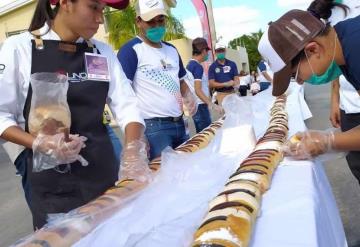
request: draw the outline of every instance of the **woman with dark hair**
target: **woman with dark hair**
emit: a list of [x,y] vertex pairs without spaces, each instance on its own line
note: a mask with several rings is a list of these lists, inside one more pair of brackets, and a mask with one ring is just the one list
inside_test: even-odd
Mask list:
[[[149,176],[145,146],[141,139],[144,129],[144,122],[137,108],[137,99],[111,47],[91,38],[97,32],[99,25],[103,23],[103,10],[106,5],[118,8],[124,8],[129,1],[115,0],[39,0],[28,32],[10,38],[5,41],[0,52],[0,64],[5,65],[0,78],[0,132],[1,138],[25,148],[17,158],[15,164],[22,173],[25,184],[29,190],[28,197],[33,218],[34,228],[39,228],[46,224],[47,214],[64,213],[85,204],[99,196],[112,186],[118,178],[116,159],[106,128],[102,121],[104,106],[107,101],[117,121],[125,133],[125,145],[122,160],[122,176],[131,174],[131,168],[135,163],[139,176]],[[31,135],[28,131],[29,111],[34,93],[30,84],[30,75],[41,72],[66,74],[68,80],[67,101],[71,115],[70,142],[59,134],[51,135]],[[108,64],[108,74],[101,78],[90,74],[85,63],[87,56],[98,56]],[[42,154],[55,168],[33,173],[33,155]],[[74,158],[80,154],[89,162],[88,166],[82,166]],[[86,145],[83,136],[87,138]]]
[[[261,54],[270,64],[274,73],[273,94],[277,96],[285,92],[293,75],[299,84],[306,82],[317,85],[330,82],[343,74],[356,90],[360,91],[360,64],[359,60],[360,54],[360,16],[337,23],[333,28],[327,20],[331,16],[332,8],[340,8],[347,14],[348,7],[333,0],[316,0],[311,3],[307,11],[291,10],[275,21],[270,23],[268,28],[260,40],[258,48]],[[298,133],[293,140],[297,139],[296,143],[290,143],[288,153],[297,158],[310,158],[332,150],[360,150],[360,126],[345,132],[333,132],[307,131],[303,133]]]

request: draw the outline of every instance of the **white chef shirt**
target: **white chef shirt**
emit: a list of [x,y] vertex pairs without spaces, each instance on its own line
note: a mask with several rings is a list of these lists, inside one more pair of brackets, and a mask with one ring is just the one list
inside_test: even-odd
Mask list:
[[[0,52],[0,135],[11,126],[19,125],[24,127],[25,120],[23,116],[23,110],[28,91],[30,81],[32,54],[32,46],[31,41],[34,37],[28,32],[26,32],[9,38],[4,42]],[[111,47],[104,43],[91,39],[91,42],[96,46],[100,53],[108,58],[109,69],[110,73],[110,81],[108,95],[108,103],[115,118],[122,130],[131,122],[137,122],[145,125],[138,107],[138,103],[137,98],[131,87],[131,82],[127,79],[119,62]],[[40,33],[44,34],[42,37],[43,40],[60,40],[60,37],[51,29],[47,34],[48,26],[44,24],[44,27],[40,29]],[[42,61],[45,63],[57,58],[49,57],[49,61]],[[83,42],[82,37],[76,42]]]

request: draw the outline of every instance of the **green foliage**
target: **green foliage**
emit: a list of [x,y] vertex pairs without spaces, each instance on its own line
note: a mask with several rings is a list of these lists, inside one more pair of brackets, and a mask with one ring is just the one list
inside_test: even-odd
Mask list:
[[246,48],[248,55],[249,61],[250,71],[255,70],[256,72],[257,65],[261,58],[257,48],[258,44],[263,33],[260,29],[258,32],[251,33],[251,35],[242,35],[241,37],[234,39],[229,42],[229,46],[235,50],[237,46],[241,46]]
[[[135,8],[130,4],[126,9],[121,11],[115,10],[111,10],[110,8],[106,8],[104,12],[105,20],[106,21],[109,34],[109,41],[116,51],[118,49],[125,43],[136,36],[139,31],[137,27],[135,22],[136,16]],[[166,26],[167,31],[164,40],[166,41],[176,39],[185,38],[185,30],[181,22],[177,19],[170,13],[167,19]]]

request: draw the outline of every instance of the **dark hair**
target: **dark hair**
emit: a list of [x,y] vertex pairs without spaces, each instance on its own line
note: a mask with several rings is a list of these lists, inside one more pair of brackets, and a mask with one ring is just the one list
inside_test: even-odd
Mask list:
[[[38,2],[28,30],[30,32],[37,30],[44,26],[45,22],[46,23],[50,26],[51,25],[51,21],[54,20],[55,16],[56,16],[59,9],[60,4],[58,2],[54,8],[51,7],[50,0],[38,0]],[[71,2],[75,2],[78,0],[71,0]]]
[[194,44],[193,46],[192,49],[193,47],[192,51],[192,55],[200,55],[202,51],[201,49],[201,51],[195,47],[194,48]]
[[314,0],[309,6],[307,10],[308,11],[314,16],[318,18],[319,19],[323,19],[328,20],[330,17],[332,13],[332,8],[337,7],[341,8],[344,12],[345,16],[346,16],[349,10],[349,7],[343,4],[336,2],[336,0]]

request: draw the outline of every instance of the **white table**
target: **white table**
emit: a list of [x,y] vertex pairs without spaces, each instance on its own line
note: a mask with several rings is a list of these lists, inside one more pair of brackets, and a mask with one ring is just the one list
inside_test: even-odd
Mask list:
[[[230,139],[228,135],[223,135],[221,130],[208,148],[192,155],[179,155],[168,153],[164,159],[164,163],[157,180],[133,203],[96,229],[74,246],[127,246],[148,247],[189,246],[194,232],[206,213],[208,201],[216,195],[222,188],[227,178],[249,152],[240,138]],[[346,247],[347,245],[343,228],[331,189],[321,164],[308,161],[293,161],[285,159],[275,172],[270,190],[264,193],[261,210],[261,214],[258,218],[252,236],[251,247]],[[303,98],[302,88],[292,84],[287,106],[289,117],[290,135],[305,129],[304,119],[312,116]],[[256,136],[262,136],[267,126],[263,124],[268,118],[267,111],[271,106],[274,99],[268,90],[256,96],[243,99],[248,103],[240,102],[238,108],[251,105],[254,112]],[[236,153],[221,153],[219,147],[222,142],[231,142],[232,145],[245,147]]]

